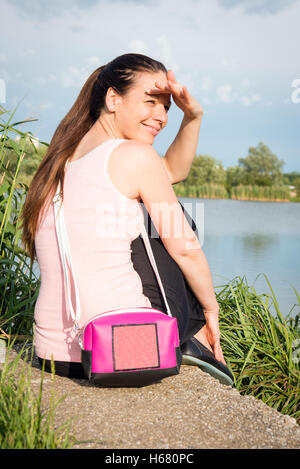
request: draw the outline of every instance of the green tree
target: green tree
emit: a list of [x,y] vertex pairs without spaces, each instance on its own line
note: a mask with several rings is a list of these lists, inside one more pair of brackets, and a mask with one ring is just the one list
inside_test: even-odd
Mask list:
[[295,190],[297,195],[297,198],[300,198],[300,176],[298,176],[298,177],[294,179],[293,184],[295,186]]
[[239,185],[243,179],[244,173],[244,169],[239,166],[231,166],[233,167],[228,167],[226,170],[226,182],[225,186],[229,196],[230,198],[232,194],[232,188]]
[[299,173],[295,171],[288,173],[284,173],[283,178],[284,184],[291,185],[296,185],[298,180],[300,180],[300,173]]
[[197,155],[194,159],[188,176],[185,181],[186,185],[201,186],[207,183],[212,183],[217,184],[224,185],[226,181],[226,172],[221,161],[219,161],[212,157],[208,155]]
[[241,183],[245,185],[253,185],[264,186],[279,185],[283,183],[283,177],[282,168],[284,164],[284,161],[279,159],[274,153],[272,153],[268,146],[261,142],[255,147],[250,147],[248,151],[248,157],[238,159],[239,165],[243,172]]

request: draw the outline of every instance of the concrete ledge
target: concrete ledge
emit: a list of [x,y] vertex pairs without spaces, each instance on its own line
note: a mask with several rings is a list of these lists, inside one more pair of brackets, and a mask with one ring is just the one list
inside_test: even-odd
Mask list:
[[[198,368],[184,365],[179,375],[167,378],[158,383],[142,388],[108,388],[92,387],[84,380],[73,380],[57,376],[53,385],[51,374],[45,372],[43,401],[46,406],[54,385],[55,398],[67,396],[57,407],[55,423],[61,424],[70,418],[74,419],[72,434],[85,443],[78,444],[74,448],[155,449],[233,449],[300,448],[300,428],[294,419],[283,415],[253,397],[241,396],[236,389],[223,385]],[[32,387],[38,391],[41,373],[38,368],[31,367]]]

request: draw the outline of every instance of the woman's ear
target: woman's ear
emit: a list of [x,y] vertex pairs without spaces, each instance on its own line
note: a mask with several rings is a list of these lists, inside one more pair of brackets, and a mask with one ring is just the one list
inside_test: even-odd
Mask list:
[[110,112],[114,112],[116,108],[116,105],[120,103],[122,98],[121,97],[112,87],[109,87],[107,91],[106,98],[106,105],[108,109]]

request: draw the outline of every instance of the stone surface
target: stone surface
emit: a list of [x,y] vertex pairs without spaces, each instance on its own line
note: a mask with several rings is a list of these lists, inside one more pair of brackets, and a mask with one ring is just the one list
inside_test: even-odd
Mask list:
[[[51,374],[45,372],[43,394],[43,403],[46,407],[53,389],[56,399],[66,396],[57,408],[55,421],[58,426],[72,417],[72,433],[79,441],[74,448],[155,449],[230,449],[300,448],[300,428],[294,419],[283,415],[257,399],[247,396],[241,396],[236,389],[222,385],[216,380],[196,367],[182,366],[180,374],[143,388],[104,388],[90,386],[86,380],[78,380],[55,376],[54,384]],[[39,391],[41,372],[33,362],[31,369],[31,380],[33,390]]]

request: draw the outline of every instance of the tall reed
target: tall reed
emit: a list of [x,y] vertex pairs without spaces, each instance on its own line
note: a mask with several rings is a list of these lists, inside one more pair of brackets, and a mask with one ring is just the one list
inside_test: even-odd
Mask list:
[[207,183],[200,186],[186,185],[183,183],[179,183],[173,186],[174,190],[177,197],[182,197],[205,198],[228,198],[227,192],[224,186],[220,184]]
[[[68,421],[59,426],[55,426],[55,417],[58,406],[64,398],[56,399],[53,390],[54,388],[55,376],[53,372],[52,377],[52,387],[50,399],[50,403],[44,410],[42,401],[44,385],[44,369],[42,370],[39,390],[37,396],[32,392],[31,367],[27,360],[21,360],[21,356],[26,350],[25,343],[15,358],[11,362],[8,358],[8,354],[5,362],[2,366],[0,377],[0,449],[68,449],[72,447],[75,442],[74,437],[70,435],[71,421]],[[13,342],[9,344],[9,353],[12,348]]]
[[[35,140],[30,132],[23,133],[19,129],[20,125],[34,121],[34,119],[13,123],[13,117],[17,108],[10,113],[0,106],[0,230],[0,333],[28,335],[32,334],[33,311],[35,302],[37,298],[40,285],[40,280],[35,274],[27,254],[20,245],[21,232],[18,220],[26,195],[28,187],[25,183],[17,182],[22,162],[26,158],[25,145],[29,143],[35,148]],[[7,155],[14,153],[15,164],[11,169],[11,161]],[[12,138],[18,136],[18,141]]]
[[[300,313],[300,297],[295,289],[296,303],[286,317],[282,315],[274,292],[266,275],[264,275],[270,291],[269,293],[258,294],[253,286],[249,286],[245,277],[236,277],[229,284],[217,287],[217,299],[220,306],[220,324],[222,348],[227,362],[235,377],[235,386],[243,394],[251,395],[262,400],[282,413],[295,417],[300,424]],[[297,315],[292,311],[298,307]]]
[[273,201],[290,201],[291,197],[290,194],[290,190],[288,186],[260,186],[242,185],[232,186],[231,193],[231,199],[246,200]]

